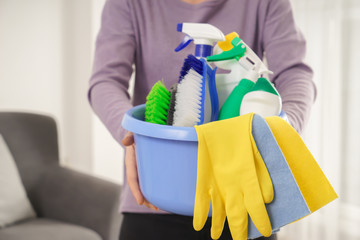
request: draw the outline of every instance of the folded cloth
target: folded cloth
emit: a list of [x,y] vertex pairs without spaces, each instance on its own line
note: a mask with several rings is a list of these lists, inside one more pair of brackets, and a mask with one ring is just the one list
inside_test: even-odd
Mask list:
[[337,198],[338,196],[331,185],[314,158],[297,132],[284,120],[279,117],[268,117],[266,120],[289,166],[300,189],[310,211],[313,212],[319,209]]
[[[274,198],[272,202],[266,206],[271,223],[273,231],[308,215],[310,211],[304,198],[298,186],[286,160],[273,135],[269,127],[263,118],[258,115],[254,115],[252,126],[252,134],[269,173],[274,187]],[[254,225],[251,220],[249,223],[248,238],[253,239],[261,236]]]

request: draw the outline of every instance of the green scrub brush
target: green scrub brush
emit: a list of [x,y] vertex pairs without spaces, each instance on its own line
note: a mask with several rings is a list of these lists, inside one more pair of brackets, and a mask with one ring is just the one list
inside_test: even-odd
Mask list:
[[145,116],[145,121],[148,122],[158,124],[166,125],[171,95],[164,84],[160,81],[159,81],[154,84],[154,85],[151,90],[146,99]]

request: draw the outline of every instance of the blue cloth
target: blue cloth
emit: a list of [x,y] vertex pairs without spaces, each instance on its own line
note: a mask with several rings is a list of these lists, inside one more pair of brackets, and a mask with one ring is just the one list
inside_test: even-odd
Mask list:
[[[264,119],[258,115],[254,115],[252,126],[252,133],[258,149],[266,165],[272,181],[274,189],[274,198],[272,202],[266,206],[274,232],[280,228],[301,218],[302,218],[311,213],[303,196],[295,180],[286,160],[283,155],[269,127]],[[261,236],[252,221],[249,220],[248,238],[253,239]]]

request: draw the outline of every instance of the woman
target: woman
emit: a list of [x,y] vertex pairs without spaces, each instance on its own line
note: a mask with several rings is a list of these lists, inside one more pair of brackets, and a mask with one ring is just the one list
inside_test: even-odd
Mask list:
[[[97,40],[93,74],[90,81],[89,100],[93,109],[116,140],[126,146],[126,155],[125,159],[126,169],[120,210],[124,215],[120,236],[120,240],[143,239],[210,239],[210,220],[200,233],[193,230],[191,217],[168,214],[149,203],[143,196],[139,187],[136,168],[135,148],[131,132],[127,134],[120,124],[125,112],[133,106],[145,103],[146,96],[156,81],[163,79],[168,88],[176,82],[184,58],[195,51],[191,46],[176,54],[173,49],[182,41],[183,35],[175,31],[177,23],[188,22],[208,23],[214,25],[226,34],[234,31],[263,59],[265,52],[269,69],[275,73],[269,78],[275,85],[283,100],[283,109],[286,113],[291,124],[297,131],[301,132],[309,116],[310,109],[316,97],[316,89],[312,79],[312,69],[304,63],[305,51],[305,41],[295,24],[289,0],[107,0],[103,11],[101,28]],[[132,98],[128,93],[129,81],[135,64],[135,87]],[[227,224],[220,239],[232,239]],[[269,239],[277,239],[274,235]]]

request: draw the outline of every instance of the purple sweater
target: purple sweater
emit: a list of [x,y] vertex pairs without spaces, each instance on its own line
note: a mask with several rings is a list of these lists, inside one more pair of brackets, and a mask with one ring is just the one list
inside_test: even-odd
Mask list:
[[[194,45],[190,46],[179,53],[173,52],[177,45],[183,40],[184,34],[176,32],[177,23],[188,22],[209,23],[217,27],[225,34],[235,31],[261,58],[266,54],[268,66],[274,73],[271,78],[282,98],[283,108],[287,115],[291,124],[297,131],[301,132],[309,116],[311,106],[316,98],[316,88],[312,80],[312,69],[304,63],[306,43],[302,35],[295,25],[292,11],[289,0],[209,0],[199,4],[193,5],[177,0],[107,0],[103,11],[101,28],[97,39],[94,65],[89,90],[89,101],[94,111],[105,125],[115,139],[120,143],[125,133],[121,123],[124,113],[133,106],[145,103],[145,99],[153,84],[157,81],[163,79],[168,88],[177,81],[184,58],[189,54],[194,53]],[[121,212],[154,212],[137,204],[125,179],[122,193]],[[135,85],[134,94],[131,100],[128,92],[129,80],[133,71],[132,64],[135,64]]]

